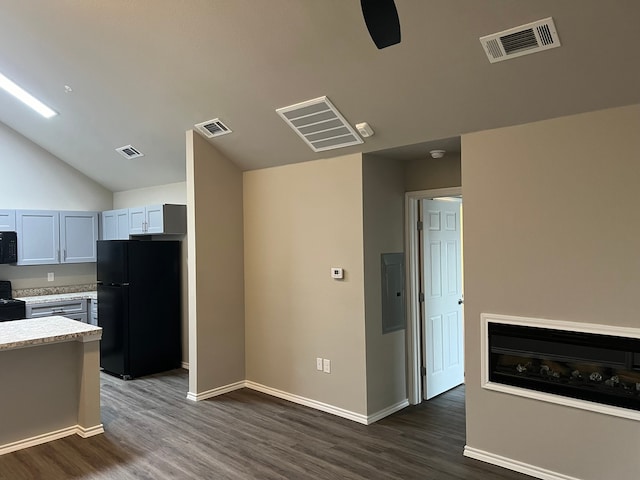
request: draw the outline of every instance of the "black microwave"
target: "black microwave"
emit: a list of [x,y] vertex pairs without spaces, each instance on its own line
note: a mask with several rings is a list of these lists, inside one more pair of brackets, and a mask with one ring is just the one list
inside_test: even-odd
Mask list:
[[17,236],[16,232],[0,232],[0,264],[8,264],[17,262]]

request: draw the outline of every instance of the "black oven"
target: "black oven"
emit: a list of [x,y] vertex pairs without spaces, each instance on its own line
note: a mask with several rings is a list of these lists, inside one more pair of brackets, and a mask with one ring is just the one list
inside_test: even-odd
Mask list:
[[26,315],[26,304],[23,300],[13,299],[12,294],[11,281],[0,280],[0,322],[4,321],[24,319]]
[[0,232],[0,264],[17,263],[17,236],[16,232]]
[[25,318],[26,311],[25,302],[21,300],[11,299],[0,299],[0,322],[23,319]]

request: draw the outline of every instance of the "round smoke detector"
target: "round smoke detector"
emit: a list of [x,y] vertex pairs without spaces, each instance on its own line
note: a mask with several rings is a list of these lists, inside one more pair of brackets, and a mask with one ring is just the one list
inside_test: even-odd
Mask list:
[[429,152],[432,158],[437,159],[444,157],[444,156],[446,152],[445,150],[432,150]]

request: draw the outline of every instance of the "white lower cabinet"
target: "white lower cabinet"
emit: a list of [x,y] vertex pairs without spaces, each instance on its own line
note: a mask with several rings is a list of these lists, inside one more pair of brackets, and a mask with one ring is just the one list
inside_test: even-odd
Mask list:
[[98,303],[97,299],[92,299],[88,301],[89,305],[89,312],[88,316],[89,318],[89,322],[91,325],[98,326]]
[[34,318],[50,316],[62,316],[83,322],[88,324],[87,299],[79,299],[77,300],[49,301],[40,303],[27,303],[26,308],[26,318]]

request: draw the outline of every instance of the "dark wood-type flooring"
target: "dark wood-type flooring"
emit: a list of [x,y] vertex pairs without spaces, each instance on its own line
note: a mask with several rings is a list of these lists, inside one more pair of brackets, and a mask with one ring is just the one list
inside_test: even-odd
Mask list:
[[188,381],[186,370],[177,370],[126,382],[102,373],[102,412],[105,434],[83,439],[75,435],[49,443],[0,456],[0,480],[44,479],[49,480],[97,479],[123,480],[130,479],[170,480],[195,479],[350,479],[354,480],[397,479],[474,479],[525,480],[529,477],[464,457],[462,452],[465,441],[464,424],[464,387],[460,387],[421,405],[409,407],[372,425],[367,426],[246,389],[197,403],[186,400]]

